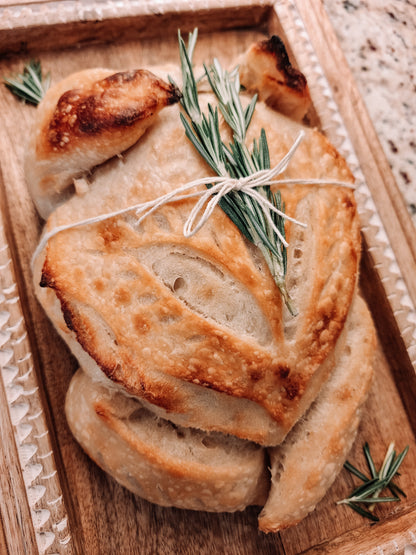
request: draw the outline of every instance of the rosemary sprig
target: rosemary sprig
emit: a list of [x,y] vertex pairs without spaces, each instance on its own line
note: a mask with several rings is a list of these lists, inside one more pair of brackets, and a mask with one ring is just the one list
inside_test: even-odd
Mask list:
[[26,102],[37,106],[42,99],[50,84],[50,76],[49,72],[46,76],[42,76],[41,64],[40,61],[31,60],[30,62],[25,65],[22,73],[14,77],[4,78],[4,82],[7,88],[16,96],[22,99]]
[[[363,450],[371,477],[368,477],[354,466],[348,461],[343,465],[347,470],[360,479],[363,483],[355,489],[348,498],[338,501],[337,504],[346,504],[361,515],[373,521],[379,521],[378,517],[373,512],[375,504],[385,502],[395,502],[400,501],[399,495],[406,497],[405,493],[395,484],[391,481],[398,474],[398,470],[402,462],[408,451],[408,445],[397,457],[394,448],[394,443],[391,443],[388,448],[383,462],[378,472],[371,455],[368,443],[365,443]],[[388,496],[380,497],[380,495],[385,489],[389,489],[392,495]],[[365,509],[360,504],[371,505]]]
[[[206,76],[211,87],[217,98],[220,111],[233,133],[233,140],[227,147],[220,136],[218,109],[209,104],[207,114],[202,113],[199,103],[196,79],[193,72],[192,59],[197,37],[197,29],[189,35],[188,48],[178,32],[183,84],[181,104],[186,115],[180,114],[186,136],[216,174],[222,177],[241,178],[249,176],[260,170],[270,169],[270,161],[266,135],[263,129],[258,140],[253,141],[251,153],[246,144],[246,132],[249,125],[256,105],[257,97],[253,97],[248,106],[244,109],[239,95],[240,85],[237,68],[231,72],[225,71],[216,59],[210,67],[204,66]],[[219,205],[235,224],[243,235],[261,250],[287,307],[293,316],[296,312],[286,287],[285,279],[287,267],[287,260],[284,221],[284,205],[282,204],[280,192],[272,192],[269,185],[264,185],[257,188],[258,192],[273,205],[276,210],[265,215],[257,200],[241,191],[231,191],[219,201]]]

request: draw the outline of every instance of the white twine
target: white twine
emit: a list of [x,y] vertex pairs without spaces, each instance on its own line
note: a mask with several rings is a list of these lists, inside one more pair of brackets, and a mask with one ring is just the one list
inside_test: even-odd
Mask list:
[[[274,179],[280,174],[284,172],[287,167],[304,136],[304,131],[301,131],[289,151],[274,168],[258,171],[246,177],[236,179],[228,176],[206,177],[194,180],[168,193],[148,202],[136,204],[116,211],[106,213],[61,226],[57,226],[43,235],[32,257],[32,265],[51,238],[64,231],[86,225],[100,222],[133,211],[139,216],[138,225],[146,218],[162,206],[171,202],[175,202],[191,198],[200,197],[192,209],[183,227],[183,233],[185,237],[191,237],[203,227],[222,198],[233,191],[240,191],[257,201],[268,222],[283,244],[288,248],[288,244],[275,224],[270,214],[270,210],[292,222],[303,227],[308,227],[303,223],[298,221],[278,209],[260,193],[255,189],[258,187],[275,184],[324,185],[336,185],[354,189],[353,185],[349,183],[335,180],[307,179]],[[191,193],[183,194],[196,187],[208,184],[212,187],[198,190]]]

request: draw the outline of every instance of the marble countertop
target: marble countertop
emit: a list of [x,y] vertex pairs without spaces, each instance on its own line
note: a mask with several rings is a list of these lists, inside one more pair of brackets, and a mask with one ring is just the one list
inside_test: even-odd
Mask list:
[[389,162],[398,185],[403,195],[416,226],[416,0],[322,0],[358,86]]

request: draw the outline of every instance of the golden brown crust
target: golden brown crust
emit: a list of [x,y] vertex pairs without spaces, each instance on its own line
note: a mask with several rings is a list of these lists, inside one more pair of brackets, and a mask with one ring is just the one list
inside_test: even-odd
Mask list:
[[98,136],[109,132],[112,137],[115,129],[124,134],[130,127],[151,117],[162,107],[178,101],[178,94],[174,87],[165,83],[146,70],[134,70],[116,73],[95,82],[89,88],[75,88],[64,93],[59,99],[55,109],[45,130],[43,145],[37,144],[37,154],[46,156],[50,154],[50,149],[54,152],[70,150],[74,148],[73,141],[87,140],[91,137],[95,144]]
[[309,91],[305,76],[291,64],[283,41],[277,36],[273,36],[269,39],[254,43],[245,54],[239,68],[241,84],[249,91],[258,93],[260,98],[273,108],[298,121],[302,121],[311,103]]
[[[372,380],[372,362],[375,346],[375,334],[370,315],[362,299],[355,297],[345,328],[343,341],[338,341],[335,350],[336,366],[313,405],[280,446],[269,450],[270,460],[264,459],[264,451],[252,444],[227,436],[180,428],[155,416],[136,401],[99,384],[79,370],[73,378],[66,398],[66,411],[69,424],[77,440],[93,460],[123,485],[135,493],[155,503],[202,510],[219,511],[239,510],[250,504],[265,504],[258,521],[263,532],[275,532],[296,524],[310,512],[321,499],[339,472],[355,437],[362,408]],[[270,466],[271,482],[267,471],[266,466]]]
[[291,89],[298,92],[303,95],[305,90],[307,89],[307,84],[305,76],[297,69],[293,67],[289,59],[284,43],[278,36],[274,35],[269,39],[257,43],[258,50],[272,56],[275,60],[276,68],[282,73],[284,84]]
[[[177,325],[169,324],[169,333],[173,344],[186,340],[190,330],[192,335],[199,336],[198,349],[202,356],[194,352],[194,347],[167,358],[153,354],[154,365],[174,376],[239,397],[251,399],[263,405],[277,421],[283,422],[288,416],[291,407],[302,397],[311,375],[329,354],[342,329],[350,303],[335,302],[335,296],[347,301],[354,288],[357,259],[357,237],[352,236],[349,244],[344,244],[345,262],[340,261],[336,248],[332,252],[333,256],[318,268],[316,279],[310,282],[310,298],[302,317],[303,323],[296,335],[297,346],[296,353],[290,353],[281,340],[275,352],[263,348],[218,328],[214,323],[206,320],[185,307],[163,284],[155,283],[154,276],[138,264],[131,263],[137,279],[129,286],[121,284],[113,291],[114,301],[108,308],[100,308],[101,317],[115,330],[123,330],[123,340],[117,339],[117,359],[112,358],[107,345],[103,345],[96,334],[95,326],[83,309],[84,305],[98,308],[95,290],[89,292],[87,283],[84,291],[80,291],[81,284],[85,284],[85,277],[67,268],[60,278],[52,278],[46,262],[43,271],[42,284],[54,288],[57,292],[68,327],[76,332],[78,342],[96,360],[107,375],[116,382],[123,383],[132,394],[140,395],[168,410],[176,410],[169,390],[165,397],[158,387],[157,395],[148,390],[145,375],[140,376],[147,366],[148,354],[130,353],[136,337],[140,337],[142,349],[146,352],[163,350],[164,335],[167,331],[160,318],[171,320],[178,319]],[[98,231],[98,238],[111,235],[114,240],[109,248],[104,240],[103,254],[111,264],[128,249],[139,248],[156,239],[152,233],[144,237],[144,245],[134,236],[132,245],[122,226],[116,227],[99,224],[103,232]],[[327,217],[316,239],[326,252],[335,234],[339,234],[341,222],[348,227],[354,222],[355,211],[350,209],[351,216],[345,220]],[[123,292],[133,297],[151,293],[159,299],[150,312],[149,306],[136,306],[128,318],[123,309],[124,302],[118,302]],[[275,317],[276,306],[282,307],[276,290],[274,304],[267,306],[262,292],[252,284],[252,292],[270,319]],[[103,298],[111,292],[111,276],[102,276],[100,288]],[[72,290],[78,300],[76,304],[61,292]],[[224,381],[220,367],[226,367],[228,379]],[[181,244],[181,237],[176,237],[175,245]],[[281,330],[276,329],[275,339],[279,338]],[[241,238],[237,235],[235,239],[236,246]],[[325,220],[325,214],[319,214],[319,218]],[[350,274],[339,270],[339,265]],[[214,254],[205,250],[205,256]],[[346,298],[343,292],[350,291]]]
[[[279,293],[265,265],[251,256],[251,250],[230,220],[218,209],[204,228],[193,237],[185,238],[182,233],[183,222],[193,205],[188,201],[165,207],[135,228],[135,217],[119,218],[59,234],[49,242],[41,283],[53,288],[61,302],[66,319],[81,345],[111,379],[123,385],[131,393],[168,410],[181,412],[181,393],[172,386],[161,387],[148,374],[152,370],[238,398],[251,400],[263,407],[279,427],[280,441],[316,395],[331,366],[317,372],[331,352],[342,330],[356,283],[360,247],[358,221],[352,191],[335,186],[281,186],[288,213],[307,220],[310,232],[288,225],[290,243],[288,283],[302,312],[293,325],[284,313]],[[117,168],[104,168],[82,203],[74,199],[56,212],[50,226],[90,214],[144,201],[156,197],[152,172],[157,171],[160,194],[208,173],[184,137],[176,107],[171,107],[146,137]],[[239,332],[202,314],[176,293],[174,283],[168,284],[157,270],[158,260],[166,255],[182,261],[196,261],[202,267],[201,276],[194,279],[195,296],[209,301],[214,283],[217,296],[220,282],[215,280],[215,271],[225,277],[233,288],[240,287],[245,300],[259,316],[264,337],[257,338],[250,332]],[[317,131],[306,130],[306,137],[286,173],[286,177],[352,179],[345,163]],[[290,147],[299,130],[298,126],[258,104],[249,132],[254,135],[267,123],[272,162],[277,163]],[[296,276],[298,244],[304,244],[301,265],[307,273],[302,282]],[[121,195],[116,195],[112,184],[124,174],[129,176]],[[176,149],[177,159],[169,159],[165,153],[172,148]],[[286,337],[286,325],[295,327],[291,338]],[[210,281],[203,282],[204,274],[211,274]]]
[[147,70],[134,70],[115,73],[111,70],[99,68],[76,73],[49,89],[38,107],[34,128],[25,163],[25,170],[32,196],[41,215],[46,218],[57,204],[66,198],[65,191],[75,179],[87,174],[93,167],[124,151],[137,141],[153,122],[156,115],[163,108],[179,100],[179,94],[175,87],[163,81]]

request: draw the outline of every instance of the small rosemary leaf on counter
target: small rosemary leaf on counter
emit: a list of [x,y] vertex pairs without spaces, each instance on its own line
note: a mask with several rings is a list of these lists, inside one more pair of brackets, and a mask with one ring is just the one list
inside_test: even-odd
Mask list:
[[350,498],[348,499],[354,498],[354,501],[361,497],[365,497],[371,494],[377,490],[380,486],[380,481],[377,476],[373,479],[369,480],[352,491]]
[[362,472],[357,469],[348,461],[347,460],[344,464],[344,468],[345,468],[353,474],[362,480],[362,481],[367,482],[369,481],[369,478],[365,476]]
[[[399,495],[406,497],[405,493],[398,486],[392,482],[393,478],[398,475],[398,470],[404,459],[408,451],[408,445],[397,457],[394,448],[394,443],[391,443],[388,448],[384,459],[379,471],[377,471],[376,466],[372,457],[368,443],[364,443],[363,450],[371,477],[368,477],[364,474],[347,460],[343,467],[360,479],[364,483],[354,489],[349,497],[337,502],[337,504],[345,504],[363,516],[374,521],[380,520],[373,513],[374,506],[379,503],[394,502],[400,501]],[[389,489],[393,496],[379,496],[385,489]],[[360,504],[370,505],[367,510],[361,507]]]
[[43,77],[40,61],[31,60],[30,62],[25,65],[22,73],[14,77],[4,78],[4,83],[6,86],[14,95],[28,103],[37,106],[42,99],[50,84],[50,73]]
[[371,455],[369,446],[367,442],[364,445],[363,449],[367,462],[370,472],[373,478],[377,476],[377,472],[372,458]]
[[395,484],[391,482],[388,487],[391,492],[394,496],[400,496],[400,495],[405,498],[407,497],[407,496],[403,490],[396,484]]
[[347,503],[347,505],[352,509],[362,516],[371,520],[375,522],[379,522],[379,518],[375,515],[374,514],[351,502]]
[[400,498],[396,497],[373,497],[363,498],[359,497],[361,498],[351,498],[351,501],[370,504],[384,502],[393,502],[400,501]]
[[396,459],[391,461],[391,465],[389,469],[388,476],[391,476],[390,480],[395,474],[396,476],[398,469],[402,463],[404,458],[409,450],[409,446],[406,446],[402,453],[400,453]]

